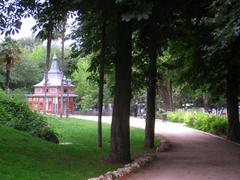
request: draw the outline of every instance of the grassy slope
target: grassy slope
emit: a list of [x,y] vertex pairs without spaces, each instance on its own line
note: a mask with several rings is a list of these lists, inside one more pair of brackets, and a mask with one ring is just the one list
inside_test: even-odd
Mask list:
[[[31,136],[26,133],[18,131],[8,127],[0,126],[0,179],[78,179],[86,179],[90,177],[94,177],[102,173],[115,168],[119,165],[111,165],[103,160],[108,157],[110,126],[104,124],[103,129],[103,142],[104,146],[101,150],[96,147],[97,134],[96,136],[97,126],[96,122],[72,119],[62,119],[50,117],[48,121],[53,128],[58,132],[61,142],[70,142],[74,144],[70,145],[56,145]],[[143,152],[144,136],[144,131],[139,129],[131,129],[131,144],[133,157]]]

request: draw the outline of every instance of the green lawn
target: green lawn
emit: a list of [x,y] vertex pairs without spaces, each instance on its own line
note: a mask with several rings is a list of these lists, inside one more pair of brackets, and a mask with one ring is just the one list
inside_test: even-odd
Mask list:
[[[97,176],[109,170],[116,169],[119,165],[112,165],[106,162],[106,158],[108,157],[109,145],[110,126],[106,124],[103,125],[103,149],[96,148],[97,133],[97,123],[89,121],[74,119],[64,119],[49,117],[48,121],[51,127],[57,132],[61,142],[69,142],[73,144],[69,145],[59,145],[55,144],[35,138],[24,132],[21,132],[5,126],[0,126],[0,178],[5,180],[10,179],[56,179],[77,179],[79,180]],[[143,147],[144,143],[144,130],[133,128],[131,130],[131,148],[132,156],[135,157],[144,151]]]

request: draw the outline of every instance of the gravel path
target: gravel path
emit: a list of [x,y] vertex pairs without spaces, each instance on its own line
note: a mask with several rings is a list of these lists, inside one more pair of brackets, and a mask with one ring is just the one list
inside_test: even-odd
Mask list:
[[[159,134],[169,141],[171,145],[170,151],[166,152],[159,152],[157,160],[145,167],[120,180],[240,180],[240,146],[217,137],[188,128],[180,124],[157,121],[156,124],[156,134]],[[130,122],[130,126],[144,128],[145,124],[143,119],[135,118],[131,118]],[[111,123],[111,117],[104,117],[103,122]],[[88,118],[97,120],[97,117],[86,117]],[[81,118],[87,118],[81,116]]]

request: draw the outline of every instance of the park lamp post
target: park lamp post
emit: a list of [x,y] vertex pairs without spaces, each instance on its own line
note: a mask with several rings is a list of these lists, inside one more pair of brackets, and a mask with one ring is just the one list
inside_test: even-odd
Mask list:
[[70,78],[66,78],[64,75],[63,80],[64,86],[65,84],[67,88],[66,91],[67,95],[66,104],[66,118],[70,117],[69,116],[69,86],[71,83],[71,79]]
[[62,118],[64,111],[63,103],[64,105],[63,100],[64,86],[63,88],[64,84],[64,79],[65,79],[67,78],[63,75],[62,74],[61,83],[61,93],[60,106],[61,104],[60,108],[61,106],[60,113],[60,118]]

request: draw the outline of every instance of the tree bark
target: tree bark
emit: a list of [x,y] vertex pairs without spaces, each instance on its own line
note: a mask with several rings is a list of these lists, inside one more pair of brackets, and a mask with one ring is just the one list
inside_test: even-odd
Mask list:
[[102,17],[101,34],[101,52],[100,59],[99,76],[99,82],[98,99],[98,147],[102,147],[102,113],[103,101],[104,93],[103,95],[104,85],[104,69],[105,57],[106,39],[106,22],[104,12],[101,13]]
[[208,96],[204,93],[203,96],[203,103],[205,112],[209,112],[209,100]]
[[147,112],[146,117],[145,136],[145,148],[154,148],[154,142],[155,136],[154,132],[155,128],[155,109],[156,85],[156,76],[157,68],[156,70],[157,53],[156,44],[153,36],[150,41],[149,52],[148,51],[149,57],[148,77],[147,97]]
[[132,31],[130,22],[121,21],[121,14],[118,14],[117,26],[116,39],[116,50],[115,75],[115,86],[114,101],[112,121],[111,128],[111,143],[110,158],[112,162],[127,163],[131,161],[130,148],[130,140],[129,123],[130,109],[131,87],[131,73],[132,59],[131,55],[132,45]]
[[174,111],[173,100],[173,93],[172,82],[173,81],[169,80],[169,86],[170,100],[170,111]]
[[5,90],[8,92],[9,91],[10,77],[11,61],[10,59],[10,61],[8,60],[7,59],[6,68],[6,73],[5,86]]
[[238,77],[239,77],[237,72],[239,71],[238,66],[233,63],[235,61],[231,60],[233,61],[228,62],[227,67],[228,65],[227,84],[227,89],[226,93],[227,101],[227,108],[228,124],[228,128],[227,135],[228,139],[235,141],[240,141],[240,129],[238,105]]
[[51,31],[48,32],[47,43],[47,52],[46,56],[45,71],[45,89],[44,93],[45,91],[44,98],[44,113],[46,113],[46,109],[47,95],[47,91],[48,85],[47,87],[48,77],[48,72],[50,60],[51,49],[52,33]]
[[171,87],[170,80],[164,80],[166,81],[158,79],[157,81],[157,85],[158,91],[160,95],[161,99],[163,102],[164,110],[167,111],[172,111],[173,107],[172,98]]
[[8,94],[9,92],[10,78],[11,66],[12,68],[13,60],[13,52],[10,50],[8,50],[8,52],[6,56],[7,61],[6,66],[6,70],[5,89]]

